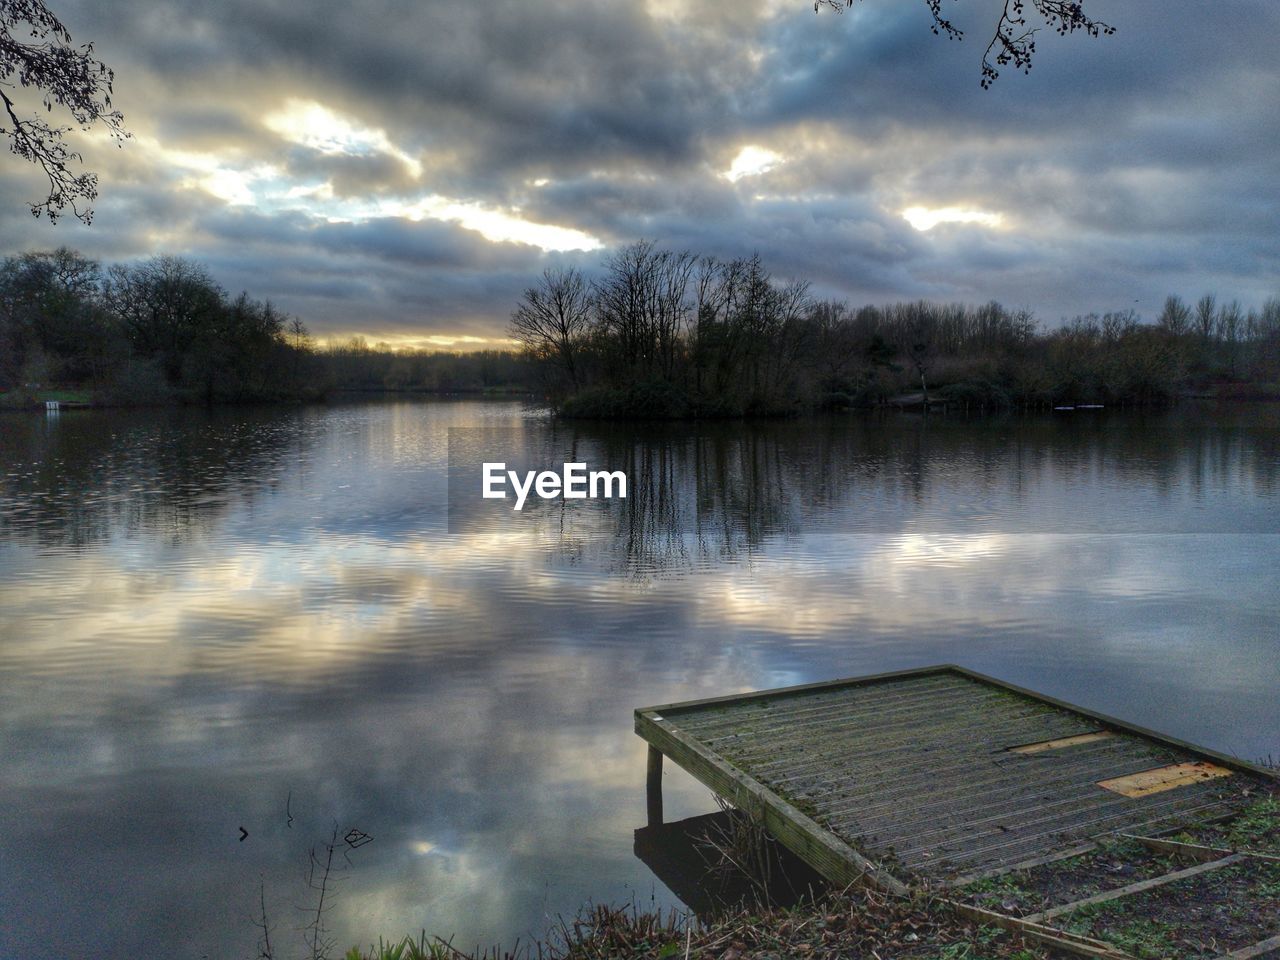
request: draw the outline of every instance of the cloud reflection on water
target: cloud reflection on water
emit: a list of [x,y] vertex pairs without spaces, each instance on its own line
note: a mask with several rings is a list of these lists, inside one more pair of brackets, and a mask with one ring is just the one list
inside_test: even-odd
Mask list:
[[[296,926],[306,851],[337,823],[367,830],[376,840],[352,854],[330,923],[342,942],[424,929],[458,933],[460,942],[545,930],[548,918],[589,898],[669,897],[631,854],[632,830],[643,821],[643,743],[629,733],[633,706],[950,660],[1246,756],[1277,749],[1280,721],[1274,712],[1280,607],[1271,590],[1280,537],[1158,530],[1241,529],[1276,516],[1278,427],[1274,413],[1175,418],[1114,416],[1097,422],[841,420],[654,431],[551,426],[508,405],[398,404],[297,411],[117,412],[6,420],[0,486],[0,761],[4,770],[1,896],[15,920],[0,937],[0,948],[123,954],[165,942],[220,956],[250,953],[257,880],[262,874],[285,940]],[[586,443],[642,480],[630,501],[578,511],[549,506],[519,520],[483,515],[466,533],[446,533],[446,430],[485,422],[526,431],[547,449]],[[708,810],[706,790],[672,771],[666,801],[670,818]],[[988,517],[1036,519],[1047,504],[1050,529],[1003,530]],[[1128,536],[1097,533],[1097,516],[1140,520]]]

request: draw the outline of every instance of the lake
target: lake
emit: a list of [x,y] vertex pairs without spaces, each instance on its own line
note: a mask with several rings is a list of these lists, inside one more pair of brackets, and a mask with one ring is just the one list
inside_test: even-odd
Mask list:
[[[338,834],[324,925],[338,947],[427,930],[469,945],[537,936],[590,899],[667,907],[679,902],[632,853],[633,831],[645,823],[645,744],[631,732],[634,707],[949,661],[1247,759],[1280,755],[1280,407],[1262,405],[1158,412],[1082,411],[983,419],[875,413],[791,421],[646,427],[556,423],[519,403],[439,400],[304,407],[6,414],[0,417],[0,956],[254,957],[263,900],[277,957],[301,956],[316,897],[307,884],[309,855]],[[505,450],[548,467],[572,457],[628,473],[627,500],[480,505],[477,463]],[[709,792],[668,763],[667,819],[715,810]]]

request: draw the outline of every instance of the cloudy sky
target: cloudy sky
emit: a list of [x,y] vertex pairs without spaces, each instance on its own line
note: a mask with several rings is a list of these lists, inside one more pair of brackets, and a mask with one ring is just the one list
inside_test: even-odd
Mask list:
[[979,89],[979,64],[1000,0],[957,0],[943,9],[967,35],[960,43],[933,36],[924,0],[864,0],[844,15],[814,12],[811,0],[430,0],[426,2],[51,0],[77,42],[89,41],[116,73],[116,100],[134,137],[117,151],[103,136],[75,136],[101,181],[95,223],[33,221],[24,202],[41,198],[39,175],[12,155],[0,155],[0,254],[66,244],[109,262],[177,252],[201,260],[225,288],[271,299],[323,336],[364,335],[396,344],[477,346],[499,343],[518,293],[546,266],[571,262],[593,271],[610,248],[642,238],[724,257],[760,252],[776,276],[810,278],[816,292],[862,303],[920,297],[1029,306],[1048,324],[1081,312],[1134,307],[1150,318],[1168,291],[1191,297],[1210,290],[1255,305],[1280,290],[1280,60],[1274,55],[1280,8],[1273,0],[1171,6],[1166,0],[1087,0],[1085,10],[1119,28],[1104,40],[1042,34],[1030,76],[1006,71],[990,92]]

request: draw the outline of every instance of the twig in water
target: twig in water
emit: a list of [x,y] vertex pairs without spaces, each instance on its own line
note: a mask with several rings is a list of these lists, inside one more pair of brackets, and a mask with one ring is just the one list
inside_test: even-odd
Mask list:
[[[326,960],[328,950],[334,942],[325,938],[326,930],[323,924],[323,917],[333,864],[333,858],[338,838],[338,828],[335,823],[330,841],[326,844],[322,861],[313,847],[310,853],[310,867],[307,882],[308,887],[318,893],[314,918],[306,929],[308,945],[311,949],[311,960]],[[319,876],[317,881],[317,868],[319,868]]]
[[270,940],[270,932],[265,902],[265,878],[260,875],[260,919],[254,923],[261,930],[262,934],[259,943],[259,951],[258,960],[275,960]]

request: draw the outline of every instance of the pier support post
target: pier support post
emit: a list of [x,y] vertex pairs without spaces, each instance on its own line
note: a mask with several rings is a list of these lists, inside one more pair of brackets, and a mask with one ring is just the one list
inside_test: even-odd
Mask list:
[[662,825],[663,821],[662,781],[663,763],[663,754],[655,747],[650,745],[648,751],[646,790],[648,825],[652,827]]

